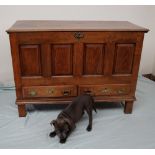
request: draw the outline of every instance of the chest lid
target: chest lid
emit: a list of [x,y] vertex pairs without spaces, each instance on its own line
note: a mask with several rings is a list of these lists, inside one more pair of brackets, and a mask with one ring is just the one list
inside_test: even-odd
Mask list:
[[45,31],[135,31],[148,32],[149,30],[147,29],[134,24],[127,21],[65,21],[47,20],[19,20],[21,21],[16,21],[14,25],[9,29],[7,31],[8,33],[15,32],[28,32]]

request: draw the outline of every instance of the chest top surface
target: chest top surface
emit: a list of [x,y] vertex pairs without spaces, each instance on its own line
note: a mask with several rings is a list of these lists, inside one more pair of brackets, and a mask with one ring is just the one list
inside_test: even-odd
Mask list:
[[15,32],[27,32],[46,31],[133,31],[131,32],[137,31],[144,32],[148,32],[149,30],[140,26],[134,24],[127,21],[63,21],[45,20],[19,20],[21,21],[16,21],[14,25],[9,29],[7,31],[8,33]]

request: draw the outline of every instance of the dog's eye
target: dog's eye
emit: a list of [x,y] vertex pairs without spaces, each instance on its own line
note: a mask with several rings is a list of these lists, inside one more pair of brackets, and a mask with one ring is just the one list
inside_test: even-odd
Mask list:
[[64,126],[64,130],[67,131],[69,130],[69,128],[67,124]]
[[68,128],[68,124],[64,124],[66,125],[63,127]]

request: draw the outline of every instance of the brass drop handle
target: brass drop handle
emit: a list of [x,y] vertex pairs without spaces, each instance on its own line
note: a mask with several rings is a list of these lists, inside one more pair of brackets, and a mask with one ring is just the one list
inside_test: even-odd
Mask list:
[[75,32],[74,37],[79,40],[80,38],[84,38],[84,34],[81,32]]
[[126,92],[125,91],[123,88],[122,90],[118,90],[118,94],[122,94]]
[[84,94],[91,95],[92,93],[92,91],[88,90],[84,90]]
[[70,90],[65,90],[62,92],[64,96],[69,96],[70,92]]
[[31,90],[29,93],[29,95],[33,97],[37,95],[37,92],[35,90]]
[[110,89],[106,88],[105,87],[102,91],[102,93],[109,93],[110,91]]
[[53,95],[55,91],[54,89],[50,89],[48,90],[48,94],[49,94]]

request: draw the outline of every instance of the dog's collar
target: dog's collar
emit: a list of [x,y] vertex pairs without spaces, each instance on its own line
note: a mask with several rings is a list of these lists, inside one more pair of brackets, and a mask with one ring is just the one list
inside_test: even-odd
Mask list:
[[75,124],[72,119],[68,114],[63,111],[63,112],[60,113],[60,116],[63,116],[64,120],[68,123],[72,131],[75,127]]

